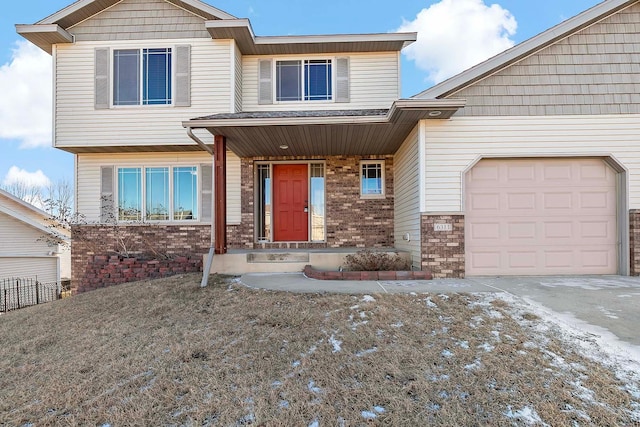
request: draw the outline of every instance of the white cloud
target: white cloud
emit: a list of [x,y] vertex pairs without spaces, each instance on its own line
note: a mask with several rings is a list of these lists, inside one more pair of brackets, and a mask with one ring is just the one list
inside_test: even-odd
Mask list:
[[51,183],[50,179],[40,170],[33,172],[29,172],[16,166],[12,166],[4,178],[3,183],[2,181],[3,186],[10,186],[18,184],[23,185],[29,188],[48,187]]
[[0,66],[0,139],[15,139],[21,141],[21,148],[33,148],[51,145],[52,121],[52,69],[50,56],[29,42],[18,41],[10,62]]
[[405,21],[398,31],[403,32],[418,32],[417,42],[404,49],[403,53],[410,59],[416,62],[417,67],[428,73],[428,80],[438,83],[513,46],[515,42],[509,38],[516,33],[517,21],[511,13],[497,4],[487,6],[483,0],[443,0],[421,10],[413,21]]

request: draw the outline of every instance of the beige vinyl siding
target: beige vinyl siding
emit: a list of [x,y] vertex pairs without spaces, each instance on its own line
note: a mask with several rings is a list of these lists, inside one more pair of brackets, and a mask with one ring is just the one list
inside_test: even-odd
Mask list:
[[[409,251],[411,255],[413,267],[419,270],[421,265],[421,238],[420,222],[419,171],[420,167],[419,162],[418,126],[416,126],[406,139],[394,157],[394,226],[395,246],[398,250]],[[408,233],[410,237],[410,241],[404,240],[403,236]]]
[[49,247],[45,241],[38,241],[45,236],[45,232],[29,225],[7,214],[0,212],[0,239],[3,243],[0,248],[0,255],[44,255],[53,250],[57,250],[57,247]]
[[467,99],[466,107],[457,115],[478,116],[563,115],[618,114],[640,114],[640,32],[640,2],[568,37],[477,83],[448,97]]
[[124,0],[91,18],[67,30],[75,36],[76,41],[134,40],[166,39],[179,38],[211,38],[204,26],[205,19],[194,14],[162,0]]
[[236,112],[241,112],[243,108],[242,100],[243,92],[243,88],[242,55],[237,45],[234,43],[235,56],[234,54],[235,66],[234,70],[235,72],[235,77],[234,81],[235,85],[235,108]]
[[[86,216],[87,221],[98,221],[100,217],[100,188],[101,166],[129,167],[180,166],[197,166],[203,164],[210,164],[212,160],[211,156],[205,153],[189,153],[148,153],[116,154],[78,154],[77,159],[77,175],[76,190],[77,212]],[[240,195],[240,159],[232,153],[228,151],[227,156],[227,221],[230,225],[239,224],[241,220]]]
[[464,208],[462,202],[462,180],[465,170],[483,156],[508,158],[527,157],[556,157],[601,156],[612,155],[629,170],[629,197],[631,209],[640,209],[640,115],[597,115],[593,116],[501,117],[455,117],[451,120],[433,120],[423,121],[425,128],[425,161],[426,173],[424,190],[426,203],[425,210],[429,212],[461,212]]
[[[58,46],[55,63],[57,80],[55,96],[55,147],[88,147],[116,145],[126,146],[145,145],[195,145],[181,125],[182,121],[215,113],[230,112],[234,90],[229,86],[230,52],[229,41],[217,41],[200,39],[181,40],[112,42],[108,45],[97,42],[83,42],[72,45]],[[155,106],[113,107],[109,109],[94,110],[94,48],[107,46],[114,49],[169,47],[191,44],[191,107]]]
[[271,104],[258,104],[258,60],[263,59],[273,59],[265,56],[243,56],[243,111],[272,111],[367,109],[390,108],[392,103],[399,98],[399,77],[398,52],[381,52],[383,53],[316,55],[295,55],[274,57],[273,60],[318,59],[334,59],[338,57],[349,57],[350,63],[350,103],[322,102],[275,102]]

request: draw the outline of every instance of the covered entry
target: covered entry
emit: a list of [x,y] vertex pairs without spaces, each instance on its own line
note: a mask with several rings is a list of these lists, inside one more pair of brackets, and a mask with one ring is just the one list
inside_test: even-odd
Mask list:
[[467,275],[543,275],[566,274],[617,274],[618,267],[617,172],[603,160],[598,158],[528,158],[524,159],[485,159],[478,162],[465,176],[465,254]]

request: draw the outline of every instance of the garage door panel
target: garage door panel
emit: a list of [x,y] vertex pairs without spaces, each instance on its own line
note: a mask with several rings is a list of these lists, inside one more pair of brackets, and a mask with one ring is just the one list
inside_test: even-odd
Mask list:
[[615,274],[617,269],[616,173],[599,159],[533,159],[519,160],[497,159],[480,161],[481,176],[488,179],[473,181],[475,167],[466,177],[466,243],[467,275]]

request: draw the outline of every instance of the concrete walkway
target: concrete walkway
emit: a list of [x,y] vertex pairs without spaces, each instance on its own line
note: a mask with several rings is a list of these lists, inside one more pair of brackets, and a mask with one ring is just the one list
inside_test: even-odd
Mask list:
[[509,294],[552,318],[600,338],[607,342],[619,343],[640,360],[640,277],[612,276],[506,277],[485,277],[465,279],[444,279],[427,281],[323,281],[310,279],[299,273],[293,274],[246,274],[241,277],[241,282],[250,287],[302,293],[316,293],[321,292],[359,294],[372,293],[443,293],[460,292],[469,293],[488,292]]

